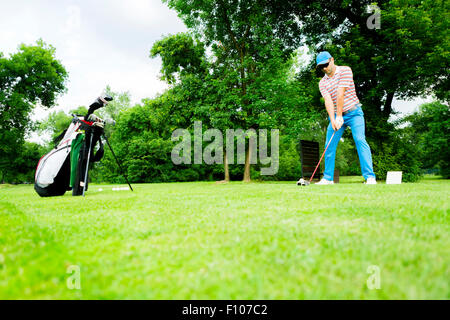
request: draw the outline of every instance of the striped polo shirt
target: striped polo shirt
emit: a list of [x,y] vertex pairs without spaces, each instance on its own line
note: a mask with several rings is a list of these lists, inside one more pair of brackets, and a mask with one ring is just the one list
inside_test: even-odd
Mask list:
[[319,88],[321,93],[324,98],[327,92],[330,94],[335,108],[335,113],[337,110],[337,87],[346,87],[344,95],[344,99],[343,112],[347,111],[355,105],[359,103],[359,100],[356,94],[355,87],[353,79],[353,74],[351,68],[347,66],[336,66],[336,70],[334,76],[330,78],[326,73],[319,83]]

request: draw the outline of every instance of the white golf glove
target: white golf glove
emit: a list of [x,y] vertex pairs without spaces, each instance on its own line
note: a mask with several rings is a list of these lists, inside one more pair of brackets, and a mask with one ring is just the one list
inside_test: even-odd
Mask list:
[[344,123],[343,117],[341,116],[336,116],[335,121],[338,131],[341,128]]

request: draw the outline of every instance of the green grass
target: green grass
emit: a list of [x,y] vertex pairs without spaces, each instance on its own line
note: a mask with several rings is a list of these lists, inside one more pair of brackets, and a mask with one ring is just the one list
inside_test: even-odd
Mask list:
[[[69,191],[64,197],[40,198],[30,186],[0,186],[0,299],[450,299],[450,242],[449,211],[450,181],[434,179],[411,184],[366,186],[359,183],[360,178],[343,179],[348,182],[332,186],[297,187],[293,182],[275,183],[239,183],[219,184],[206,182],[135,185],[135,192],[111,190],[112,186],[92,186],[85,197],[72,197]],[[381,289],[371,290],[367,287],[368,269],[372,264],[380,268]],[[80,266],[81,290],[70,290],[67,285],[70,265]]]

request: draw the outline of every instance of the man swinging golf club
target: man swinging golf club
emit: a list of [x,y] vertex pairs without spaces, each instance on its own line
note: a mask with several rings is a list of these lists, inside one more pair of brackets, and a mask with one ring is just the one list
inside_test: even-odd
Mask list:
[[358,98],[356,94],[352,71],[350,67],[346,66],[336,66],[333,58],[328,51],[323,51],[318,54],[316,60],[317,68],[326,73],[319,83],[319,89],[325,101],[325,106],[329,116],[330,121],[327,131],[325,157],[325,168],[324,175],[321,181],[315,184],[322,185],[326,185],[333,184],[334,171],[335,167],[335,157],[338,144],[346,127],[350,126],[353,138],[355,142],[360,163],[362,174],[366,181],[365,184],[376,184],[376,179],[373,170],[372,157],[370,148],[365,138],[365,128],[364,115]]

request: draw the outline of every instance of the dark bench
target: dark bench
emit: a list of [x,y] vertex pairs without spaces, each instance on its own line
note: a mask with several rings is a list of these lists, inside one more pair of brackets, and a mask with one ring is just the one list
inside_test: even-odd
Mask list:
[[[318,142],[304,140],[300,140],[299,147],[300,147],[301,169],[303,179],[308,179],[311,177],[320,158],[319,146]],[[334,182],[339,184],[339,169],[335,167],[334,176]],[[320,170],[320,166],[319,166],[314,176],[314,180],[320,180],[321,175]]]
[[[317,142],[304,140],[300,140],[299,146],[300,150],[301,166],[302,177],[305,179],[309,179],[311,177],[320,158],[319,149],[319,143]],[[320,165],[313,178],[320,181]]]

